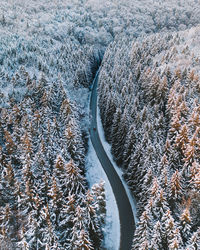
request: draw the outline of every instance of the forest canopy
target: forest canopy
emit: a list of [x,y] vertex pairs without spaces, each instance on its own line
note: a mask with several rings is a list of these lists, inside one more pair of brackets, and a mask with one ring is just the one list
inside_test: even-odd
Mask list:
[[116,163],[123,171],[123,177],[137,201],[137,209],[139,220],[133,239],[132,249],[179,249],[196,250],[200,248],[200,147],[200,82],[199,77],[200,49],[199,45],[200,33],[200,0],[165,0],[103,0],[39,0],[2,0],[0,8],[0,249],[103,249],[105,217],[106,213],[106,193],[104,182],[96,183],[89,190],[89,182],[86,178],[90,115],[88,109],[91,86],[97,70],[101,65],[98,94],[101,118],[106,138],[111,145],[111,152]]

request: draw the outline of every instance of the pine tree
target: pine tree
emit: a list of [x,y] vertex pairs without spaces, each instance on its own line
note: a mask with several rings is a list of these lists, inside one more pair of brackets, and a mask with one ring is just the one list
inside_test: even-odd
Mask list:
[[60,113],[62,121],[63,124],[67,124],[68,121],[69,123],[69,118],[72,113],[72,109],[71,105],[72,106],[69,100],[70,99],[67,99],[63,100],[60,110]]
[[16,150],[16,146],[9,131],[5,130],[4,131],[5,136],[6,144],[5,143],[8,154],[14,154],[15,150]]
[[100,216],[100,221],[102,224],[102,226],[105,222],[106,209],[105,192],[104,181],[102,181],[98,184],[94,184],[92,187],[92,194],[94,195],[95,203],[95,209],[98,216],[99,218]]
[[177,136],[175,140],[176,145],[183,153],[186,149],[188,141],[189,143],[188,134],[188,129],[186,125],[182,125],[184,126],[180,129],[180,133]]
[[149,192],[153,186],[153,181],[156,179],[153,179],[153,176],[152,169],[149,169],[146,175],[145,176],[143,181],[141,185],[140,202],[141,205],[140,206],[142,209],[141,210],[146,206],[149,201],[148,200],[150,196],[150,192]]
[[55,228],[56,227],[52,224],[50,216],[49,209],[48,205],[45,207],[44,208],[43,213],[46,225],[42,233],[43,233],[43,239],[42,239],[45,245],[50,247],[50,249],[59,249],[58,246],[58,240],[54,230]]
[[162,190],[164,189],[160,189],[158,194],[156,198],[152,198],[156,200],[154,200],[153,213],[154,217],[158,219],[158,220],[162,220],[161,219],[169,208],[169,206],[166,199],[166,193]]
[[116,109],[116,103],[115,96],[111,96],[113,95],[111,94],[109,95],[108,96],[106,105],[105,116],[105,120],[104,129],[106,137],[106,139],[110,142],[112,140],[111,136],[111,132],[112,128],[113,120]]
[[70,236],[70,234],[74,224],[74,219],[76,208],[76,204],[75,195],[73,194],[74,195],[69,195],[67,198],[67,200],[60,209],[60,211],[58,219],[54,221],[57,223],[57,229],[60,235],[59,240],[62,244],[67,242]]
[[169,171],[169,167],[168,163],[169,163],[167,159],[166,155],[164,155],[161,160],[161,172],[160,177],[159,181],[160,179],[160,184],[163,189],[166,190],[168,186],[169,180],[168,181],[169,176],[168,178]]
[[56,84],[55,82],[54,82],[50,90],[50,94],[49,98],[50,102],[50,105],[52,109],[55,114],[58,113],[59,113],[62,103],[66,98],[66,94],[63,88],[63,86],[61,82]]
[[123,150],[122,148],[125,142],[125,138],[127,133],[128,127],[128,112],[126,108],[125,109],[123,113],[119,124],[118,125],[118,130],[115,136],[117,139],[115,143],[115,148],[114,155],[117,163],[120,164],[122,163],[123,155]]
[[156,249],[159,250],[163,250],[162,237],[161,223],[158,220],[157,223],[156,223],[152,233],[152,237],[151,244],[149,249],[152,250]]
[[169,250],[176,250],[180,249],[180,244],[177,239],[178,238],[174,238],[169,246]]
[[133,240],[132,249],[148,249],[148,248],[150,245],[149,239],[151,230],[151,221],[149,215],[146,211],[144,211],[140,218],[140,220],[136,229]]
[[50,203],[52,207],[53,207],[56,212],[56,219],[58,216],[59,211],[58,208],[61,202],[62,196],[62,191],[58,185],[55,176],[53,176],[52,179],[52,184],[50,190],[49,188],[48,196],[51,198]]
[[17,247],[18,247],[23,250],[29,250],[30,249],[25,236],[25,229],[26,228],[22,227],[19,233],[20,234],[19,237],[20,239],[17,243]]
[[37,222],[37,220],[34,215],[36,214],[34,213],[36,212],[32,211],[28,214],[27,220],[27,224],[26,227],[25,236],[28,243],[30,249],[36,249],[44,247],[44,246],[41,241],[40,238],[42,236],[40,231],[39,228],[39,222]]
[[85,209],[86,217],[88,221],[89,231],[91,240],[94,242],[95,242],[95,244],[100,246],[100,243],[103,237],[102,232],[101,234],[101,229],[100,229],[102,225],[99,220],[98,217],[96,206],[94,198],[94,196],[89,190],[86,195],[86,199],[84,199]]
[[189,238],[190,240],[191,234],[191,218],[190,214],[189,209],[187,206],[183,211],[180,218],[180,229],[184,242],[188,240]]
[[76,119],[71,118],[67,128],[65,132],[66,140],[68,151],[70,155],[73,160],[81,170],[83,170],[84,162],[85,164],[85,159],[84,154],[85,152],[82,139],[76,123],[75,120]]
[[70,245],[72,249],[76,248],[76,244],[79,236],[82,229],[84,229],[87,223],[87,218],[85,216],[84,209],[79,206],[77,206],[75,210],[75,213],[73,221],[73,226],[71,235],[70,240]]
[[181,195],[181,188],[182,190],[181,183],[181,178],[178,170],[176,170],[176,172],[172,175],[171,180],[171,194],[170,192],[171,198],[175,200],[180,199]]
[[2,249],[12,249],[13,246],[8,235],[8,227],[4,226],[1,226],[0,235],[0,245]]
[[180,116],[180,112],[178,109],[177,113],[174,114],[171,120],[169,132],[170,139],[171,138],[175,137],[178,132],[179,131],[181,127]]
[[117,108],[115,115],[114,113],[114,118],[112,128],[112,144],[111,142],[112,148],[112,153],[115,153],[116,147],[117,149],[118,140],[117,135],[118,131],[121,118],[121,110]]
[[190,182],[191,186],[195,189],[193,190],[196,190],[198,193],[200,189],[200,165],[195,161],[192,165],[190,169],[191,174],[189,175],[191,176]]
[[81,249],[86,250],[94,249],[90,240],[88,233],[86,232],[82,229],[80,232],[80,234],[79,234],[75,243],[75,248],[73,249],[77,250]]
[[182,241],[180,233],[178,227],[177,227],[175,222],[171,214],[170,210],[169,210],[163,215],[162,219],[162,223],[163,233],[162,231],[163,239],[163,245],[164,249],[168,247],[171,249],[173,249],[174,246],[176,250],[177,249],[182,246]]
[[123,161],[124,168],[127,168],[130,162],[131,155],[134,150],[134,149],[136,146],[137,139],[136,137],[136,133],[135,135],[136,130],[134,125],[131,125],[128,133],[127,134],[124,146]]
[[15,228],[12,222],[14,217],[11,209],[9,205],[10,204],[5,204],[5,206],[3,207],[1,207],[0,220],[0,240],[4,246],[9,248],[12,247],[12,241],[14,237],[17,237],[13,235],[16,233]]
[[32,144],[31,140],[32,141],[30,133],[26,132],[25,132],[24,136],[22,138],[22,143],[21,148],[22,146],[22,151],[23,151],[25,155],[30,154],[33,152],[32,148]]
[[84,182],[85,182],[80,170],[73,161],[74,160],[70,160],[65,166],[67,174],[68,179],[67,180],[67,184],[66,184],[70,193],[79,194],[80,192],[84,192],[85,188],[84,186]]
[[186,250],[198,250],[200,247],[200,228],[198,228],[196,232],[194,232],[192,236],[189,240],[186,246]]

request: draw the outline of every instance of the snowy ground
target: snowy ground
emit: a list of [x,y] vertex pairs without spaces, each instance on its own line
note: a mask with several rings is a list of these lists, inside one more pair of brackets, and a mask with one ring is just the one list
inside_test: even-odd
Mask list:
[[101,180],[105,181],[106,203],[106,224],[103,230],[104,230],[105,241],[104,243],[105,249],[114,250],[115,250],[119,249],[120,237],[120,227],[119,214],[115,198],[111,187],[107,177],[99,161],[92,144],[90,139],[89,141],[89,150],[88,152],[86,164],[87,168],[86,177],[89,183],[90,187],[91,188],[93,184],[100,182]]

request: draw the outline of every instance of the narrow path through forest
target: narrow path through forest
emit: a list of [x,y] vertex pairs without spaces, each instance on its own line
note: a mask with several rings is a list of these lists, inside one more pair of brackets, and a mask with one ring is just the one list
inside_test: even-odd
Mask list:
[[92,143],[101,164],[107,176],[112,188],[115,197],[119,212],[120,226],[120,250],[130,250],[131,248],[132,241],[135,228],[135,223],[133,214],[130,202],[123,184],[120,178],[110,160],[104,149],[99,136],[97,124],[97,90],[99,71],[98,71],[94,80],[93,85],[90,102],[90,114],[91,118],[90,129],[90,135]]

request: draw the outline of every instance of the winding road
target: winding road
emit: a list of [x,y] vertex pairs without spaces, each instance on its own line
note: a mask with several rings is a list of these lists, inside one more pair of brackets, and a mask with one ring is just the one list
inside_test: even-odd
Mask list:
[[90,126],[90,135],[93,146],[96,152],[98,158],[107,176],[112,188],[115,197],[119,212],[120,226],[120,250],[130,250],[131,248],[133,236],[135,228],[135,223],[133,214],[130,202],[123,184],[113,165],[112,164],[103,147],[99,136],[97,124],[97,87],[98,81],[99,71],[98,71],[93,82],[93,87],[91,95],[90,104],[91,125]]

